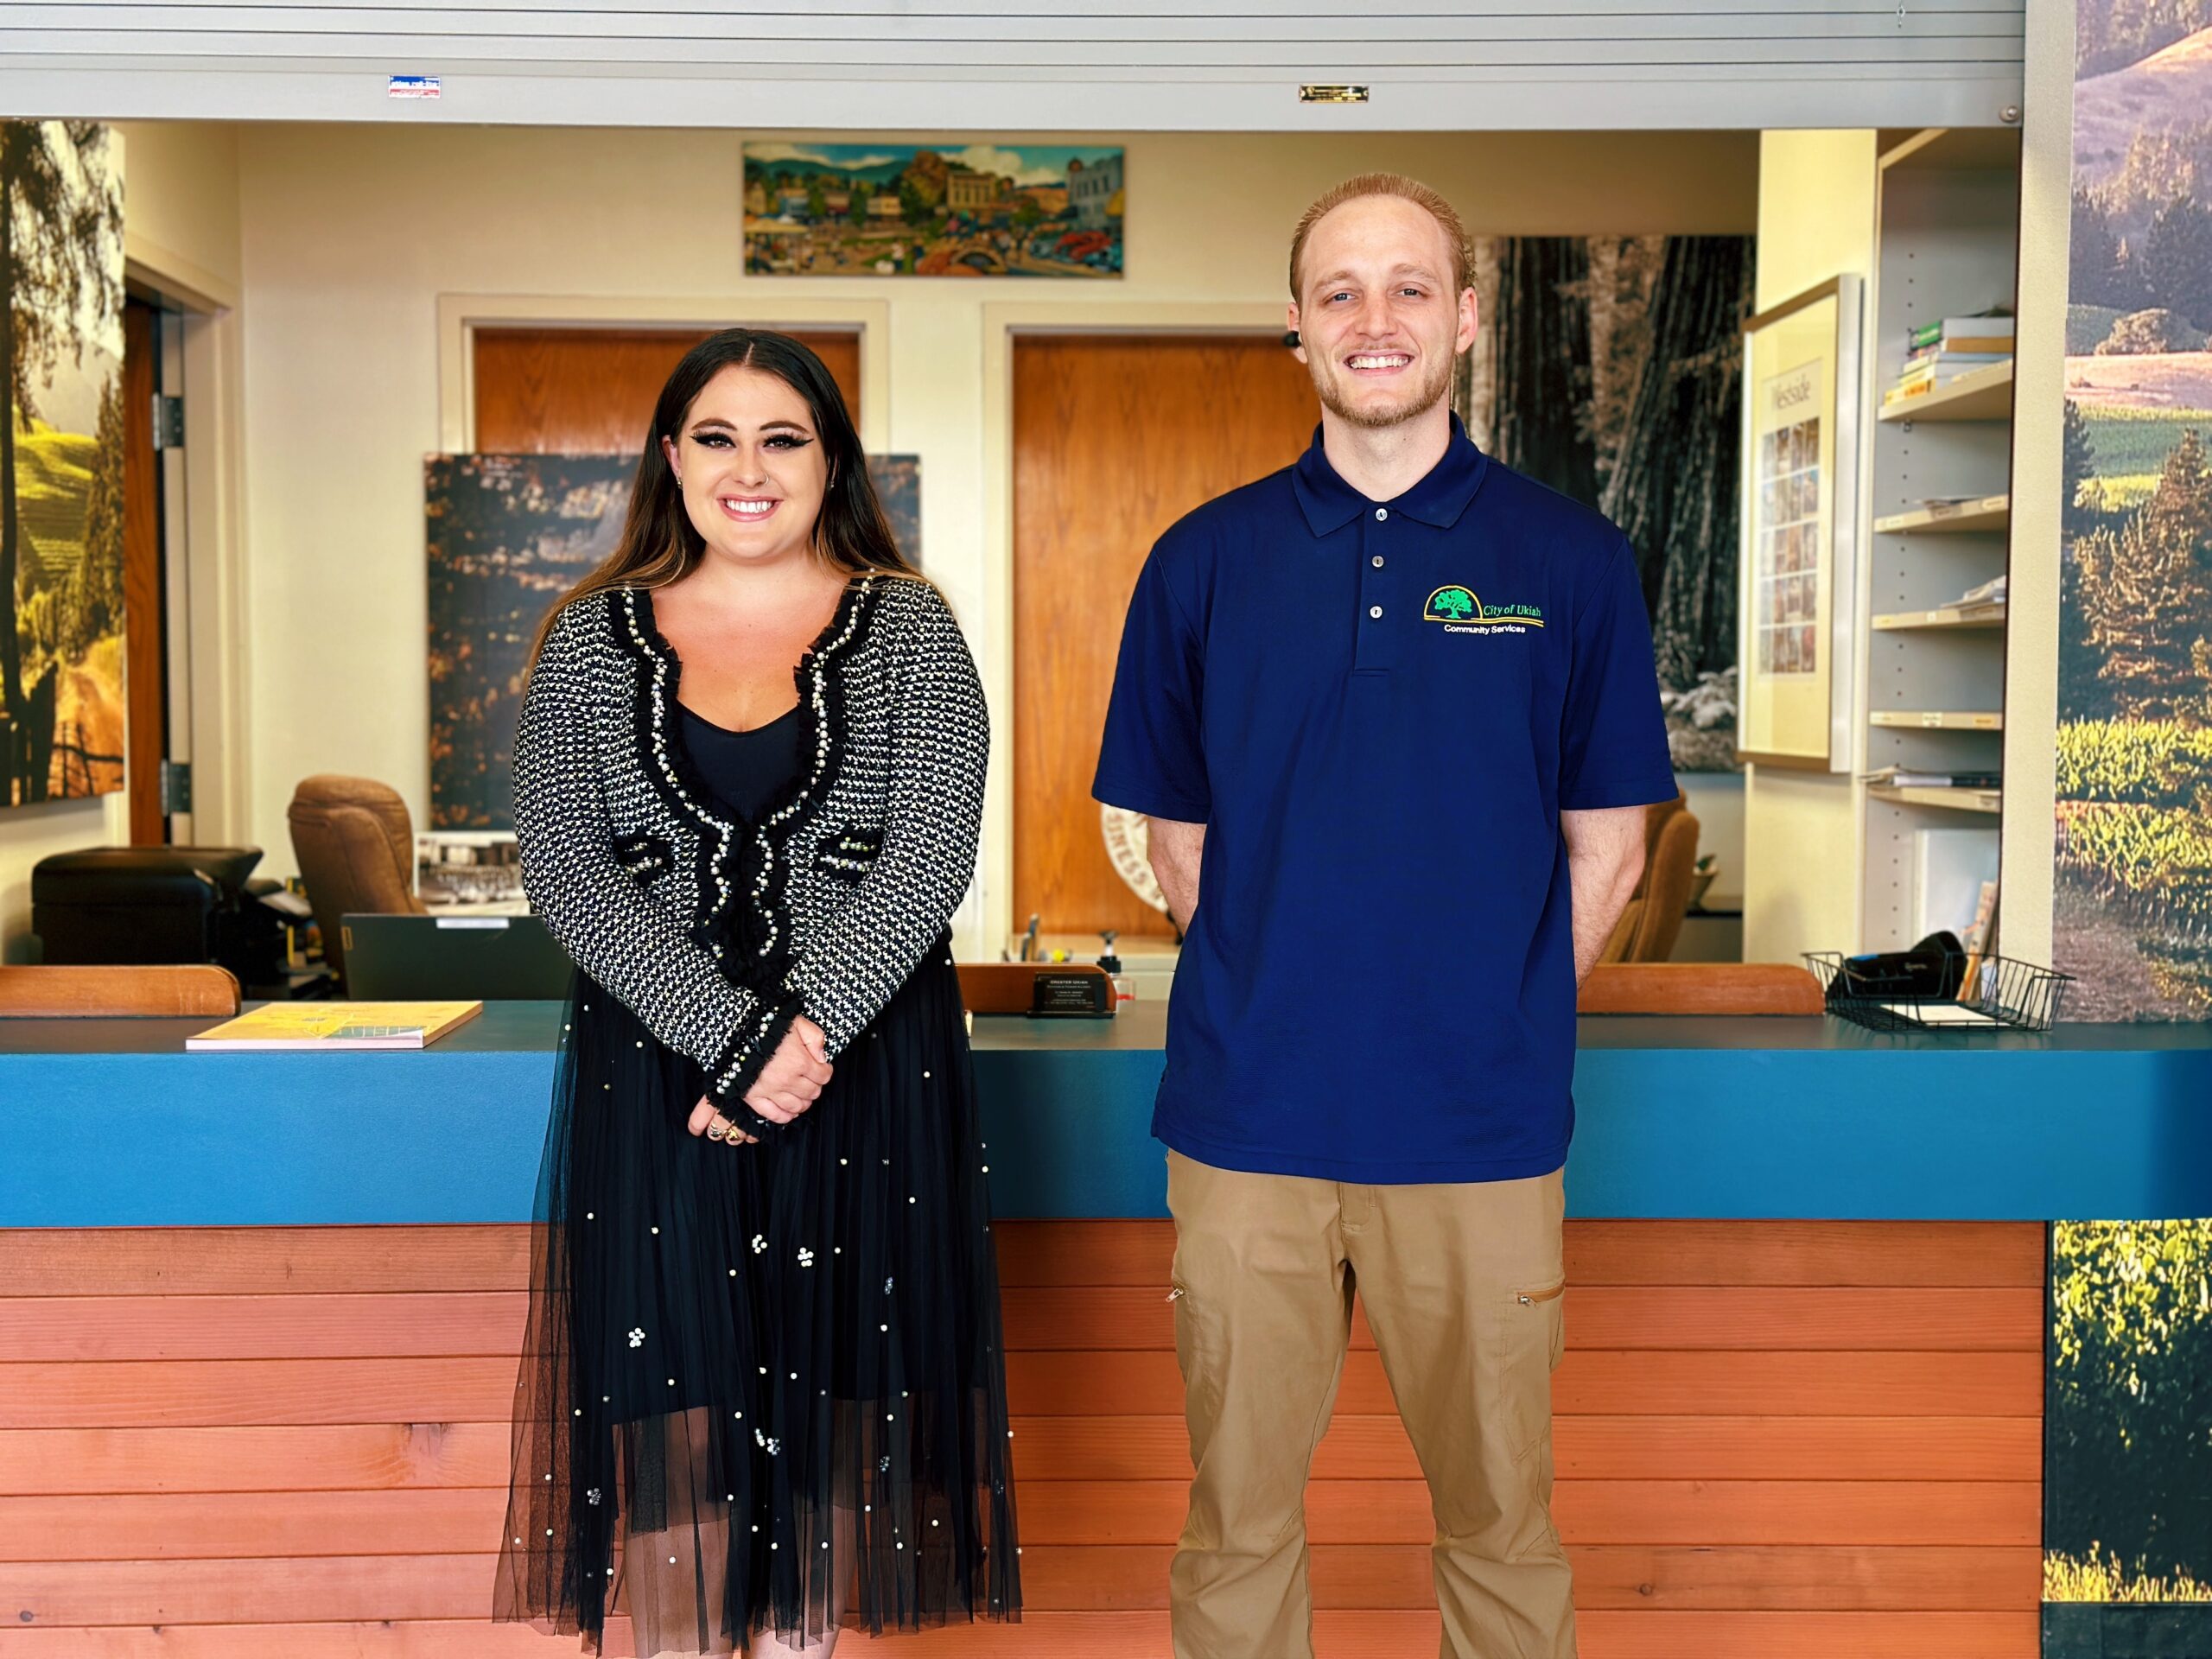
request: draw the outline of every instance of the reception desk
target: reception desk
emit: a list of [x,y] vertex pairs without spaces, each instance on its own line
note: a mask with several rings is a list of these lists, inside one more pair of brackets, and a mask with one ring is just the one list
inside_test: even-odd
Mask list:
[[[2038,1648],[2046,1221],[2212,1214],[2212,1039],[2202,1027],[2065,1027],[2048,1036],[1883,1037],[1827,1020],[1585,1018],[1569,1185],[1569,1351],[1556,1376],[1558,1521],[1574,1560],[1586,1659],[1930,1654],[2029,1659]],[[504,1004],[421,1055],[184,1055],[192,1021],[0,1021],[0,1583],[10,1656],[550,1656],[574,1645],[484,1622],[506,1477],[507,1428],[557,1008]],[[917,1655],[1164,1655],[1166,1573],[1188,1471],[1173,1346],[1161,1151],[1146,1135],[1165,1023],[1157,1003],[1109,1023],[981,1019],[976,1037],[1004,1289],[1029,1616],[1020,1627],[944,1630],[900,1647]],[[1427,1586],[1429,1504],[1362,1324],[1309,1497],[1319,1648],[1325,1659],[1434,1651]]]

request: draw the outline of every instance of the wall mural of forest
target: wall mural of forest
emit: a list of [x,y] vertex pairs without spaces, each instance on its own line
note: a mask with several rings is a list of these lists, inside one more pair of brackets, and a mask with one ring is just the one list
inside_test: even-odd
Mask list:
[[[2078,0],[2064,464],[2054,957],[2079,979],[2069,998],[2069,1016],[2113,1021],[2212,1017],[2212,0]],[[2044,1650],[2047,1659],[2129,1659],[2212,1653],[2212,1221],[2067,1222],[2053,1226],[2046,1405]]]
[[1732,237],[1477,238],[1476,283],[1485,327],[1462,365],[1454,402],[1476,442],[1509,465],[1602,511],[1626,531],[1639,558],[1675,765],[1680,772],[1734,768],[1742,334],[1752,298],[1753,238]]
[[123,266],[121,143],[103,125],[77,121],[0,121],[0,356],[10,395],[10,418],[0,423],[0,593],[10,600],[9,626],[0,629],[0,808],[112,792],[123,787],[123,415],[121,400]]

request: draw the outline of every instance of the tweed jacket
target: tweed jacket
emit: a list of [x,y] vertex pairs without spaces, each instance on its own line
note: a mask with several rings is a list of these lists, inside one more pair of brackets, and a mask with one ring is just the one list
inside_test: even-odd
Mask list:
[[865,1029],[944,935],[974,872],[987,762],[988,719],[978,677],[959,627],[935,588],[918,579],[875,575],[851,581],[832,620],[796,668],[802,714],[801,771],[752,823],[724,817],[685,755],[677,715],[680,661],[657,628],[649,590],[616,588],[571,601],[558,615],[527,684],[514,750],[514,817],[524,888],[533,906],[585,976],[621,1000],[662,1042],[700,1064],[709,1095],[734,1116],[753,1117],[739,1105],[795,1017],[804,1013],[823,1028],[833,1057]]

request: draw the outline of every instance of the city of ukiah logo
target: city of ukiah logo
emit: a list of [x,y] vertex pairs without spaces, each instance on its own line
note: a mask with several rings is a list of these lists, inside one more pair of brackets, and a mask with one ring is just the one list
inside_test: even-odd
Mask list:
[[1424,606],[1423,620],[1443,624],[1447,633],[1516,632],[1544,626],[1541,607],[1522,604],[1484,604],[1468,587],[1448,584],[1432,592]]

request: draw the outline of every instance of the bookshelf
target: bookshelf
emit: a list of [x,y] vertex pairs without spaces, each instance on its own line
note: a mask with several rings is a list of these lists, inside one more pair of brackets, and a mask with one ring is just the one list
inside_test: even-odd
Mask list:
[[1994,364],[1959,376],[1923,396],[1882,408],[1878,418],[1883,423],[1991,421],[2010,419],[2013,378],[2012,363]]
[[1956,731],[1998,732],[2002,730],[2002,712],[1877,709],[1870,714],[1870,725],[1880,728]]
[[1875,521],[1877,533],[1899,534],[1915,532],[1922,534],[1971,533],[2010,527],[2010,496],[1999,494],[1936,507],[1923,507],[1890,515]]
[[1894,805],[1944,811],[1967,811],[1993,815],[2001,813],[2001,791],[1971,789],[1870,785],[1867,791],[1870,798]]
[[2004,604],[1969,607],[1942,607],[1932,610],[1878,614],[1872,619],[1871,626],[1875,632],[1943,628],[2004,628],[2008,613]]
[[[2018,266],[2019,137],[2010,129],[1949,129],[1912,133],[1878,156],[1875,251],[1868,302],[1866,400],[1873,411],[1864,485],[1870,543],[1862,563],[1859,772],[1893,766],[1912,772],[1996,773],[2001,770],[2007,607],[2000,598],[1962,605],[1961,597],[2008,570],[2012,362],[1974,367],[1919,397],[1885,407],[1882,397],[1903,371],[1914,327],[2014,304]],[[1920,872],[1931,830],[1986,830],[1993,861],[2004,798],[2000,789],[1869,785],[1860,786],[1862,867],[1859,949],[1899,948],[1915,941]]]

